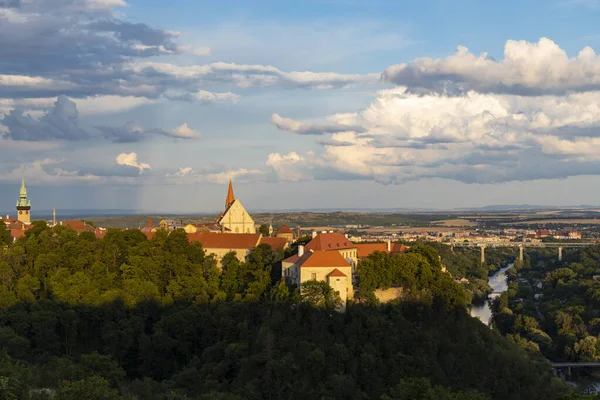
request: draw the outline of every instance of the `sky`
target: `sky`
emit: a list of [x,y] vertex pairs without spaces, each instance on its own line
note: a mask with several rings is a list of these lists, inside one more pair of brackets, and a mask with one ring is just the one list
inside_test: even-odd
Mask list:
[[600,205],[600,55],[599,0],[568,0],[481,2],[477,1],[305,0],[301,2],[266,0],[245,1],[151,0],[0,0],[0,212],[12,211],[24,176],[34,210],[63,209],[124,209],[142,212],[196,213],[217,212],[223,208],[229,180],[233,180],[236,195],[249,210],[321,209],[460,208],[503,204]]

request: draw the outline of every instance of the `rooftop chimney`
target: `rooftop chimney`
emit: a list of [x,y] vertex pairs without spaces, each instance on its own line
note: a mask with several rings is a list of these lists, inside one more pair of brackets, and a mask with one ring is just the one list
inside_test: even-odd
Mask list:
[[387,242],[387,251],[390,252],[391,252],[391,240],[388,239]]
[[316,231],[312,231],[312,236],[313,240],[317,235],[317,232]]
[[298,248],[298,257],[302,257],[304,254],[304,245],[299,245]]

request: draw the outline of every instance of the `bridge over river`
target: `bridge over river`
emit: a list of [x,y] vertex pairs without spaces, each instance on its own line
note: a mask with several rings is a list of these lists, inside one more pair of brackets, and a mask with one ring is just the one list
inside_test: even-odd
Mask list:
[[485,263],[485,247],[512,247],[519,248],[519,260],[523,263],[523,256],[524,248],[558,248],[558,260],[562,262],[562,252],[563,248],[578,248],[594,246],[599,243],[593,242],[507,242],[481,242],[474,241],[470,242],[456,242],[448,244],[452,247],[479,247],[481,250],[481,264]]

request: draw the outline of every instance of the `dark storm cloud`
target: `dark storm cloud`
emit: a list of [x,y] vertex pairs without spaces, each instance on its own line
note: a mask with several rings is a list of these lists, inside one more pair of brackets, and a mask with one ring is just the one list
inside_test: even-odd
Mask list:
[[11,110],[1,121],[6,127],[8,131],[6,135],[9,139],[26,141],[63,140],[73,141],[87,139],[91,137],[90,133],[78,126],[78,114],[76,104],[65,96],[59,96],[52,109],[39,119],[24,114],[23,110]]

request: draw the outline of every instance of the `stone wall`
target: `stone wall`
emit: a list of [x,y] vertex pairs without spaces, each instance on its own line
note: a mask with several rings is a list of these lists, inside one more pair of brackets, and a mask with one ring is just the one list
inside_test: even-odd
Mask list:
[[375,290],[375,295],[378,300],[383,303],[386,303],[394,300],[400,297],[402,293],[403,289],[401,288],[391,288],[387,289],[379,289]]

